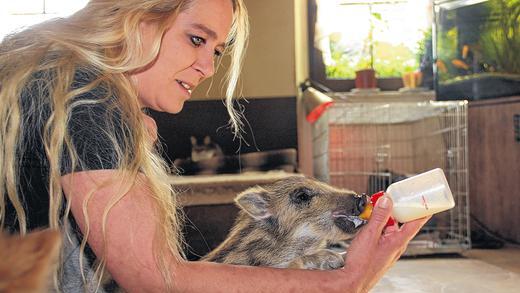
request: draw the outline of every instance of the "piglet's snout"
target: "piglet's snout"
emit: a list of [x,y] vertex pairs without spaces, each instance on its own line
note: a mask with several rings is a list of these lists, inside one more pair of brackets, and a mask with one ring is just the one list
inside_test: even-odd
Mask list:
[[333,216],[343,215],[344,216],[358,216],[364,211],[365,207],[369,201],[368,196],[364,195],[350,195],[346,196],[342,196],[339,204],[339,208],[333,212]]
[[363,194],[364,195],[355,196],[354,199],[354,205],[353,212],[352,214],[357,216],[361,214],[364,210],[366,206],[369,201],[369,197],[368,196]]

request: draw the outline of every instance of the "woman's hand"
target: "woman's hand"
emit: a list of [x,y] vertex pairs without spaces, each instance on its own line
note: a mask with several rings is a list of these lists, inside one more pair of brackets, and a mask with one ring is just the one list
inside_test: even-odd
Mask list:
[[397,223],[392,226],[384,228],[391,213],[393,204],[391,199],[387,196],[384,196],[378,200],[368,224],[363,228],[353,241],[348,250],[345,266],[343,270],[349,274],[348,279],[355,280],[354,286],[357,292],[367,292],[381,279],[384,274],[400,257],[404,253],[409,242],[419,231],[421,228],[432,216],[426,217],[406,223],[399,227]]

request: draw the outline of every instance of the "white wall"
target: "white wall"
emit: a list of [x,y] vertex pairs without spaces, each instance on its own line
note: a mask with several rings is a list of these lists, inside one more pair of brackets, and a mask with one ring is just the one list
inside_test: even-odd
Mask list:
[[0,0],[0,41],[6,35],[21,28],[25,27],[56,17],[63,17],[71,14],[85,6],[88,0]]
[[[242,95],[248,98],[292,97],[297,96],[295,54],[295,2],[307,2],[302,0],[244,0],[249,11],[251,30],[250,40],[241,77]],[[225,95],[224,86],[221,81],[223,77],[224,69],[221,65],[209,88],[211,81],[207,81],[194,92],[193,99],[199,100],[204,99],[220,99]],[[224,67],[227,60],[223,60]]]

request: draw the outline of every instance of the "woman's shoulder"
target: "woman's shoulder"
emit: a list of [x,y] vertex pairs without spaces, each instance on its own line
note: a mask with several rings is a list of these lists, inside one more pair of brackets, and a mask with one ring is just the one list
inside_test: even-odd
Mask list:
[[92,69],[85,67],[78,67],[75,71],[72,81],[70,86],[72,91],[79,91],[75,98],[97,98],[105,96],[110,93],[110,86],[103,78],[104,74]]
[[29,94],[33,99],[36,96],[42,98],[47,98],[58,85],[60,81],[65,79],[70,80],[69,84],[60,84],[60,86],[66,86],[71,91],[78,92],[73,98],[79,98],[94,97],[107,92],[105,84],[99,81],[101,74],[95,70],[84,67],[77,67],[73,72],[72,76],[69,77],[58,74],[56,69],[48,69],[38,70],[32,73],[28,78],[22,91],[22,97],[26,99]]

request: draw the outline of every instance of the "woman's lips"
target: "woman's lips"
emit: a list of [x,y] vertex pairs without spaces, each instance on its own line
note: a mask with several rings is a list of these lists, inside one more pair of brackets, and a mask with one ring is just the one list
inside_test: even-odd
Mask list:
[[190,95],[191,95],[193,88],[194,87],[190,84],[186,82],[180,80],[176,80],[176,81],[180,86],[183,90],[184,90]]

